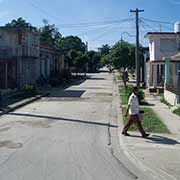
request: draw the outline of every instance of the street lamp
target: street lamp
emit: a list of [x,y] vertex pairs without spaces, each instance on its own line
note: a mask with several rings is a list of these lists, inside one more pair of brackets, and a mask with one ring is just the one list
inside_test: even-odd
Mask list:
[[130,37],[137,37],[134,35],[129,34],[131,33],[126,32],[122,32],[121,35],[121,43],[123,40],[123,35],[125,34],[129,36]]

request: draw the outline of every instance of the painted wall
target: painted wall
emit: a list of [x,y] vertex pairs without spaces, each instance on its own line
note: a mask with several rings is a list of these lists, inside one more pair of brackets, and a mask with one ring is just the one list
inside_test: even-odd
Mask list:
[[164,97],[167,102],[173,106],[178,106],[179,105],[179,101],[180,97],[173,93],[169,91],[165,90],[164,93]]
[[157,35],[153,35],[149,36],[149,45],[150,57],[150,61],[163,60],[164,57],[167,56],[171,56],[178,53],[179,52],[180,36],[180,35],[173,34],[165,35],[159,34],[155,34]]

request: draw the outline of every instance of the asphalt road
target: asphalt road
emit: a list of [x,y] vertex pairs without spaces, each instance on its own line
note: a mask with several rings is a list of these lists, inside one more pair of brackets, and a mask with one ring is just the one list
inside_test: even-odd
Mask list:
[[54,89],[49,97],[28,105],[12,113],[0,117],[0,180],[131,180],[135,178],[112,154],[110,146],[111,141],[109,131],[110,128],[118,128],[110,122],[112,114],[112,102],[113,80],[112,76],[107,73],[89,74],[89,78],[83,82],[73,85],[66,90]]

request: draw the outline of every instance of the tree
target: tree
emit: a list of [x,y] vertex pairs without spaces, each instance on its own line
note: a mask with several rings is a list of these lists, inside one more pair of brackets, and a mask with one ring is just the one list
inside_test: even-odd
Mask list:
[[88,62],[89,58],[88,58],[87,54],[84,53],[80,51],[76,51],[74,50],[71,52],[73,57],[74,58],[73,63],[76,68],[76,72],[77,74],[79,70],[83,70],[85,73],[86,75],[86,66]]
[[62,51],[67,54],[67,52],[68,54],[70,50],[74,50],[78,51],[85,52],[85,45],[79,37],[75,36],[69,36],[62,38],[59,45],[59,49],[60,47]]
[[112,62],[113,66],[117,69],[124,68],[124,69],[128,67],[134,67],[135,61],[135,53],[134,55],[135,50],[135,46],[128,43],[129,42],[121,41],[123,42],[119,42],[115,44],[110,52],[112,60]]
[[89,64],[88,62],[89,66],[89,71],[91,72],[95,72],[100,66],[100,62],[101,56],[99,52],[94,51],[90,51],[87,53],[89,58]]
[[43,20],[44,26],[40,28],[40,41],[42,45],[45,45],[57,48],[61,47],[60,46],[61,41],[62,37],[61,33],[60,33],[54,24],[50,25],[47,20],[43,19],[45,20]]
[[16,19],[14,19],[9,23],[8,23],[4,26],[9,27],[31,27],[33,26],[29,23],[25,21],[27,20],[25,20],[21,17],[20,17]]
[[100,52],[101,56],[105,56],[109,54],[111,48],[107,43],[106,45],[102,45],[102,47],[98,48],[99,52]]

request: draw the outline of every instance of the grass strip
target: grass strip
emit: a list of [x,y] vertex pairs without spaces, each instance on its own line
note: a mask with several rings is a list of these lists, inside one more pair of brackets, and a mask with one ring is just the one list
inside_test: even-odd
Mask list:
[[[150,108],[142,108],[142,111],[143,109],[145,113],[144,113],[143,117],[142,124],[144,128],[147,132],[159,133],[163,133],[168,134],[170,133],[167,127],[166,126],[161,120],[155,112]],[[138,130],[135,124],[133,124],[130,128],[129,130],[132,131],[136,131]],[[124,124],[126,124],[128,120],[128,117],[123,117]],[[122,107],[123,114],[125,114],[126,108],[124,107]]]

